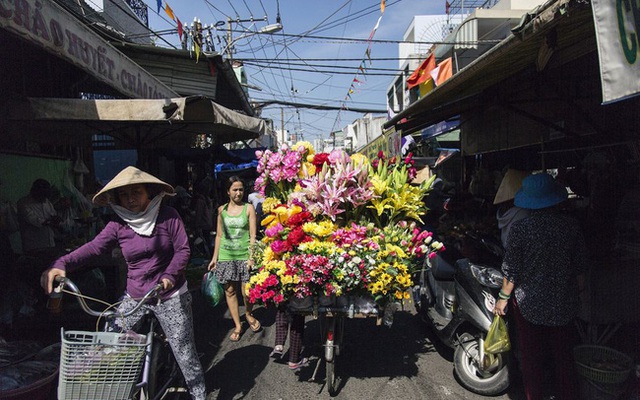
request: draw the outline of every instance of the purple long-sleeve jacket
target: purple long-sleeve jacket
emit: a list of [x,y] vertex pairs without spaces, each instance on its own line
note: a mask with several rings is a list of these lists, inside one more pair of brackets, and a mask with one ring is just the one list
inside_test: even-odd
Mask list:
[[146,237],[136,234],[123,220],[112,221],[91,241],[72,252],[60,258],[53,263],[52,267],[64,270],[71,270],[87,265],[93,257],[109,252],[118,243],[128,266],[126,291],[132,298],[140,298],[164,278],[169,279],[174,285],[172,289],[162,294],[163,299],[168,298],[185,283],[184,271],[190,258],[190,249],[186,232],[182,221],[176,210],[167,206],[161,206],[152,236]]

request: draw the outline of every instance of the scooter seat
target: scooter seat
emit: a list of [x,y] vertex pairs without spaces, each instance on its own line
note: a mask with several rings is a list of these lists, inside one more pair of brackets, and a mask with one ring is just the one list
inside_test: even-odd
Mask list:
[[433,277],[437,280],[444,280],[451,281],[454,279],[455,271],[455,267],[449,263],[449,262],[439,255],[431,260],[431,270]]

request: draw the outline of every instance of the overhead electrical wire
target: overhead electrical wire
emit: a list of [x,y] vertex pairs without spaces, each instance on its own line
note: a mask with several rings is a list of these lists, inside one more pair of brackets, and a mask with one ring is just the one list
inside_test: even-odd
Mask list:
[[[276,34],[263,35],[250,23],[235,22],[241,20],[239,6],[241,3],[252,16],[257,9],[253,4],[249,5],[247,0],[238,1],[228,0],[228,7],[235,16],[228,15],[209,0],[203,0],[216,22],[226,19],[228,29],[224,31],[211,24],[211,29],[218,32],[218,39],[228,40],[226,34],[239,35],[251,32],[251,38],[234,44],[236,54],[233,58],[244,63],[250,72],[252,81],[258,83],[262,90],[257,96],[272,96],[282,102],[281,107],[305,108],[304,113],[288,114],[283,127],[293,123],[296,128],[290,130],[302,135],[302,131],[317,130],[319,138],[327,134],[314,123],[310,124],[308,118],[320,120],[324,119],[329,111],[338,109],[341,99],[319,99],[320,106],[308,103],[305,96],[320,87],[340,88],[340,85],[330,85],[331,77],[352,74],[358,67],[348,67],[349,62],[361,62],[363,58],[328,58],[308,59],[297,54],[292,45],[301,42],[314,42],[344,44],[362,44],[366,43],[383,44],[431,44],[431,42],[417,41],[385,40],[378,39],[374,40],[327,36],[322,36],[318,34],[342,26],[346,26],[356,18],[364,18],[379,11],[378,3],[355,11],[350,9],[347,16],[337,17],[344,9],[358,3],[349,0],[341,3],[326,17],[312,27],[301,34],[291,34],[286,31],[286,21],[282,30]],[[367,68],[366,76],[397,76],[403,70],[377,67]],[[316,80],[312,79],[307,81],[293,76],[293,72],[321,74],[323,78]],[[355,98],[346,106],[345,110],[364,108]],[[368,91],[387,85],[372,79]],[[370,62],[383,61],[396,61],[400,58],[370,58]],[[261,15],[269,15],[262,0],[258,0]],[[162,35],[175,35],[176,29],[170,29],[158,33]],[[382,103],[372,103],[368,110],[381,111],[375,106]],[[381,89],[381,98],[386,99],[386,89]],[[278,19],[280,19],[279,0],[275,0],[278,10]],[[388,3],[387,7],[399,3],[400,0]],[[253,92],[250,102],[257,101]],[[326,107],[325,111],[314,107]],[[300,91],[300,84],[306,86]],[[271,112],[271,116],[274,120],[275,114]],[[351,72],[340,71],[350,69]]]
[[[269,67],[261,66],[261,68],[267,68],[277,70],[299,71],[303,72],[314,73],[328,73],[340,75],[346,75],[350,74],[353,75],[353,71],[315,71],[302,68],[298,68],[288,67],[289,68],[271,66]],[[367,72],[367,76],[388,76],[390,77],[399,75],[396,73],[377,73]],[[346,66],[341,68],[347,68]]]
[[[259,70],[265,85],[271,87],[265,73],[269,72],[273,77],[280,77],[274,81],[277,91],[273,93],[275,98],[284,96],[294,100],[286,104],[296,107],[312,109],[316,106],[295,101],[302,94],[298,92],[296,84],[305,80],[294,79],[292,72],[300,70],[295,68],[282,68],[287,65],[307,67],[301,71],[312,72],[329,75],[320,82],[311,82],[314,86],[303,93],[307,94],[321,86],[327,86],[326,82],[333,76],[341,73],[334,70],[348,67],[335,66],[333,71],[322,71],[329,66],[310,63],[314,59],[306,59],[296,54],[291,47],[292,44],[301,40],[333,40],[343,43],[351,41],[362,43],[365,39],[341,40],[345,38],[334,38],[310,35],[314,32],[322,32],[342,24],[346,25],[351,19],[365,17],[378,7],[370,7],[351,13],[349,18],[342,17],[329,22],[342,9],[348,5],[352,5],[351,0],[344,3],[321,22],[301,35],[289,34],[284,31],[279,35],[270,35],[267,42],[262,41],[262,35],[256,32],[256,39],[261,40],[259,49],[267,61],[259,62],[260,58],[256,56],[254,47],[249,43],[249,48],[255,60],[252,66]],[[245,34],[249,28],[245,24],[233,22],[240,19],[239,12],[234,6],[232,1],[228,0],[229,5],[235,14],[235,18],[228,15],[208,0],[203,0],[214,19],[221,21],[214,12],[218,12],[226,17],[228,25],[234,24],[243,29],[231,29],[231,33]],[[126,39],[131,40],[153,36],[172,48],[177,49],[175,45],[163,37],[177,34],[177,28],[155,31],[140,21],[136,20],[149,33],[127,35]],[[300,114],[296,112],[299,135],[305,129],[317,127],[313,124],[301,120]],[[264,52],[270,43],[274,46],[282,46],[282,48],[273,59]],[[173,25],[176,21],[171,21],[151,7],[147,7],[156,15],[167,23]],[[289,80],[289,85],[292,90],[279,88],[278,81]],[[320,108],[325,107],[329,110],[336,109],[336,106],[326,105],[319,105]],[[108,0],[124,12],[127,12],[113,0]],[[260,5],[265,16],[268,14],[261,0]],[[278,12],[278,23],[280,19],[279,1],[277,0]],[[252,15],[249,5],[243,0],[245,6]],[[323,118],[325,114],[317,114],[315,118]],[[327,101],[334,104],[340,100],[336,99]],[[281,74],[288,69],[288,76]],[[287,54],[287,58],[282,58],[283,53]],[[288,121],[296,117],[291,116]],[[294,63],[290,60],[299,60]],[[213,23],[210,28],[215,28]],[[345,59],[345,62],[353,60]]]
[[[353,66],[343,66],[323,64],[295,63],[297,62],[287,61],[274,60],[268,61],[258,61],[242,60],[243,64],[250,65],[263,66],[264,63],[294,66],[307,66],[317,68],[329,68],[348,69],[353,70]],[[404,71],[402,69],[392,68],[384,68],[368,67],[366,71],[388,71],[397,73],[401,73]]]
[[[297,38],[301,40],[309,40],[310,42],[323,41],[327,41],[327,43],[350,43],[361,44],[366,43],[389,44],[406,44],[429,45],[454,45],[458,44],[479,45],[492,45],[502,42],[498,39],[484,39],[457,41],[416,41],[402,40],[380,39],[354,38],[327,36],[321,36],[301,34],[292,34],[280,33],[276,35],[268,33],[252,32],[256,35],[271,36],[279,36],[293,38]],[[159,32],[163,34],[176,34],[178,29],[167,29]],[[231,33],[246,33],[246,30],[238,30],[232,29]],[[141,35],[131,35],[131,37],[137,37]]]

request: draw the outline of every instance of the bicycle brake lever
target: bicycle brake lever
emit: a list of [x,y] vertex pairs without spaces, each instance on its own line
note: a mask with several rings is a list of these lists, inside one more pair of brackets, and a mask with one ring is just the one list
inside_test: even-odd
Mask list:
[[164,284],[160,283],[156,285],[155,290],[154,296],[156,299],[156,305],[160,305],[161,302],[160,293],[164,288]]

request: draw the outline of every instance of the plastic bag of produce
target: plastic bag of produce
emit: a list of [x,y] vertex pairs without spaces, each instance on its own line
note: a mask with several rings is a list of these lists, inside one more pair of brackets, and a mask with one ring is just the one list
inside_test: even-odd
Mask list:
[[208,271],[203,277],[201,288],[202,293],[208,304],[214,307],[218,305],[224,296],[224,289],[217,279],[215,275],[212,271]]
[[508,331],[506,324],[501,316],[495,315],[484,342],[484,349],[486,354],[496,354],[509,351],[511,347]]

